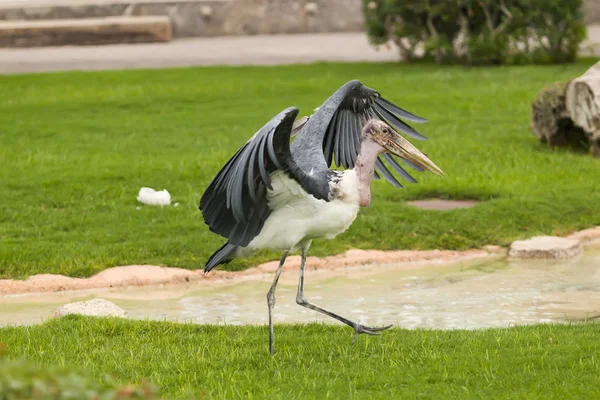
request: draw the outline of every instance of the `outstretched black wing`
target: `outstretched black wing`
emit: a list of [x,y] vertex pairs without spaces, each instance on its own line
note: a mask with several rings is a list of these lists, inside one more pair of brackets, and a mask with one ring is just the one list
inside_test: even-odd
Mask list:
[[[291,151],[294,159],[302,171],[310,171],[313,166],[318,166],[319,171],[329,169],[333,162],[336,167],[353,168],[360,148],[360,138],[362,129],[366,121],[373,118],[384,121],[399,133],[404,133],[416,139],[427,139],[401,119],[422,123],[426,120],[402,109],[385,99],[376,91],[365,86],[359,80],[352,80],[342,86],[324,102],[306,122],[292,144]],[[384,162],[388,163],[394,171],[410,182],[417,182],[414,178],[403,169],[398,162],[396,157],[389,154],[383,154],[376,160],[376,170],[387,180],[396,187],[403,187],[389,170]],[[419,172],[424,170],[407,160],[401,159],[408,165]],[[318,193],[310,192],[317,197],[321,198]],[[380,178],[376,171],[375,178]]]
[[210,184],[201,198],[200,207],[205,221],[211,231],[227,238],[233,245],[247,246],[250,242],[260,231],[271,211],[268,207],[266,196],[267,188],[271,189],[270,174],[278,169],[287,171],[290,158],[290,137],[294,121],[299,111],[296,107],[290,107],[278,114],[257,132],[226,164]]
[[[360,148],[360,138],[363,125],[368,119],[378,119],[385,122],[399,133],[403,133],[418,140],[428,139],[401,119],[419,123],[428,121],[395,105],[382,97],[378,92],[363,85],[356,80],[354,86],[346,93],[332,117],[327,128],[323,141],[323,150],[328,166],[333,162],[336,167],[353,168]],[[418,182],[397,162],[398,157],[406,164],[417,171],[423,171],[422,168],[405,159],[388,154],[382,154],[376,162],[376,169],[388,182],[397,187],[403,187],[396,178],[387,168],[384,161],[397,173],[405,179],[414,183]]]

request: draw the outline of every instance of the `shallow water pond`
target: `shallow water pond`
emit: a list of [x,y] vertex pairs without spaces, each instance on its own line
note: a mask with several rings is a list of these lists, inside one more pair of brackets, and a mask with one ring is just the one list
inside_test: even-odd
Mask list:
[[[336,277],[322,278],[307,270],[306,295],[311,302],[367,325],[393,324],[405,328],[438,328],[442,329],[500,327],[521,324],[558,321],[578,321],[600,317],[600,249],[588,249],[582,258],[567,262],[545,262],[510,263],[503,261],[471,262],[443,267],[437,266],[403,271],[376,267],[367,273],[343,273]],[[112,301],[128,311],[132,318],[226,324],[267,324],[266,294],[271,282],[261,280],[244,282],[231,285],[207,286],[200,283],[176,286],[111,290],[106,289],[76,293],[59,293],[0,297],[0,325],[37,323],[49,318],[57,307],[65,303],[99,297]],[[322,315],[296,305],[295,271],[285,272],[278,288],[275,321],[281,323],[320,321],[338,323]]]

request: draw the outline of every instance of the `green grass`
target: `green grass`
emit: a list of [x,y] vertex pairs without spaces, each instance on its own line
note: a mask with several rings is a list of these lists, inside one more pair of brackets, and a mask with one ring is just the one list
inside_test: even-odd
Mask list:
[[25,358],[36,365],[85,368],[100,381],[107,372],[125,382],[153,381],[165,396],[173,398],[269,398],[273,399],[316,398],[407,399],[418,398],[441,399],[461,398],[502,399],[508,398],[591,399],[600,397],[599,333],[600,325],[591,323],[578,325],[546,325],[473,331],[449,331],[392,329],[377,337],[359,337],[355,346],[351,346],[351,330],[346,327],[316,324],[276,326],[276,355],[268,356],[267,326],[225,327],[78,317],[70,316],[37,326],[0,329],[0,341],[6,344],[8,358]]
[[[197,208],[203,190],[228,158],[261,126],[284,107],[296,105],[307,115],[348,79],[358,78],[404,108],[429,118],[430,122],[417,128],[431,140],[415,143],[447,173],[445,178],[416,173],[419,185],[408,184],[402,191],[382,182],[374,183],[372,207],[363,211],[350,230],[333,241],[315,241],[311,255],[335,254],[352,248],[403,249],[466,249],[491,244],[508,245],[512,240],[538,234],[563,234],[600,223],[600,161],[585,154],[551,150],[537,142],[528,129],[530,104],[539,89],[551,82],[567,80],[584,72],[593,62],[586,59],[577,64],[558,66],[472,68],[424,65],[372,64],[325,64],[260,68],[202,68],[115,72],[65,73],[0,77],[0,277],[23,277],[37,273],[58,273],[74,276],[89,276],[109,266],[148,263],[197,269],[224,240],[208,231]],[[406,200],[435,196],[456,199],[476,199],[484,201],[475,208],[442,212],[416,210],[402,203]],[[170,191],[179,208],[137,207],[136,195],[142,185]],[[277,255],[263,253],[248,261],[232,263],[227,268],[241,268]]]

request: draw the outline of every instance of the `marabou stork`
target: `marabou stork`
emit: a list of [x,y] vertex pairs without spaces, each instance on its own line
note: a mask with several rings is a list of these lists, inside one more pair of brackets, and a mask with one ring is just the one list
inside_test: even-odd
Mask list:
[[[273,354],[273,326],[272,315],[275,302],[275,289],[288,253],[298,249],[302,251],[299,283],[296,300],[298,304],[330,316],[354,328],[354,341],[359,333],[375,335],[390,327],[365,327],[311,303],[304,297],[304,276],[307,253],[312,240],[318,238],[330,239],[347,230],[355,219],[360,207],[370,206],[370,183],[373,178],[378,179],[380,174],[395,187],[403,187],[383,163],[384,159],[394,171],[410,182],[417,183],[398,163],[394,155],[416,171],[429,171],[437,175],[443,175],[442,170],[400,134],[402,132],[416,139],[427,139],[400,119],[421,123],[427,120],[406,111],[386,100],[376,91],[365,86],[359,80],[352,80],[341,87],[310,116],[295,121],[299,111],[296,107],[287,108],[274,117],[246,142],[225,165],[210,184],[201,198],[200,206],[205,222],[213,232],[227,238],[227,242],[212,255],[205,266],[205,274],[217,266],[237,258],[246,257],[260,249],[283,250],[282,256],[271,287],[267,294],[269,317],[269,350]],[[329,169],[332,163],[337,167],[343,167],[345,171]]]

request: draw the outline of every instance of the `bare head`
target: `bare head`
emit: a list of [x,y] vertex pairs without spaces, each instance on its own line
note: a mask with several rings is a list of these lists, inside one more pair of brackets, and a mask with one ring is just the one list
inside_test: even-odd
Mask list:
[[443,171],[433,163],[430,159],[407,140],[393,129],[386,123],[377,119],[372,119],[367,121],[363,128],[361,136],[361,141],[370,140],[378,144],[382,149],[382,153],[385,152],[398,156],[411,162],[436,175],[444,175]]

